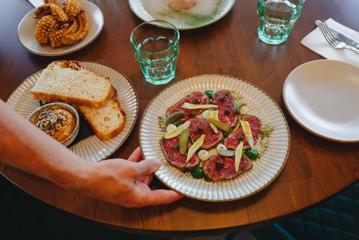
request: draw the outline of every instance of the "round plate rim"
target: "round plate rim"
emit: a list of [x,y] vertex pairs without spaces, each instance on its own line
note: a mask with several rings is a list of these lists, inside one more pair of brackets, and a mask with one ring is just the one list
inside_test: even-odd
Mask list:
[[[191,27],[180,27],[174,26],[179,30],[190,30],[202,28],[212,24],[220,20],[228,14],[233,8],[237,1],[238,0],[230,0],[233,1],[233,2],[226,12],[221,15],[216,19],[212,19],[212,20],[200,25]],[[128,2],[131,10],[138,18],[145,22],[150,21],[151,21],[150,19],[146,19],[139,15],[134,9],[133,2],[138,0],[129,0]],[[149,23],[156,26],[163,27],[162,25],[151,23]],[[154,20],[156,19],[151,19]]]
[[319,137],[329,141],[341,143],[355,143],[359,142],[359,137],[358,139],[354,139],[334,138],[327,135],[321,133],[313,129],[308,126],[303,122],[300,119],[289,106],[286,92],[288,87],[289,81],[289,77],[296,71],[308,65],[316,64],[326,62],[333,62],[339,64],[348,65],[356,68],[359,69],[357,66],[352,64],[341,61],[336,60],[324,59],[318,59],[320,60],[315,60],[307,62],[304,63],[298,66],[289,73],[284,83],[283,88],[283,93],[282,93],[285,106],[292,118],[302,127],[307,131],[312,134]]
[[21,25],[25,22],[28,16],[32,14],[36,11],[36,7],[27,12],[21,20],[18,25],[17,30],[17,36],[18,40],[23,47],[30,52],[36,55],[43,56],[51,56],[49,57],[58,56],[62,56],[73,53],[82,49],[86,47],[90,44],[98,37],[102,30],[104,25],[104,16],[102,10],[92,2],[85,0],[86,4],[90,5],[93,9],[96,9],[101,15],[101,20],[99,28],[97,28],[95,33],[94,34],[88,41],[84,42],[81,45],[81,41],[73,46],[73,47],[63,51],[55,53],[39,51],[37,51],[31,48],[29,48],[24,44],[23,40],[20,36],[20,29]]
[[[272,97],[259,87],[249,82],[232,76],[221,74],[202,74],[183,79],[173,84],[162,89],[149,103],[143,113],[140,124],[139,135],[139,141],[141,149],[143,145],[142,140],[142,130],[144,118],[149,108],[153,103],[163,92],[172,87],[178,84],[191,79],[199,77],[214,77],[216,76],[221,77],[225,77],[237,80],[237,81],[241,81],[255,88],[265,95],[274,105],[281,115],[284,120],[288,134],[288,146],[284,160],[280,168],[274,176],[265,184],[256,190],[248,194],[233,198],[229,199],[219,200],[205,199],[193,196],[185,193],[181,191],[177,191],[186,197],[196,200],[207,202],[230,202],[246,198],[251,196],[261,191],[269,186],[273,182],[274,182],[283,170],[285,166],[290,153],[291,145],[291,137],[289,126],[287,121],[283,112],[279,106]],[[158,171],[156,170],[155,175],[159,181],[169,188],[175,190],[171,186],[163,181],[158,175]]]
[[[77,61],[80,65],[83,64],[97,65],[99,66],[108,68],[123,76],[126,81],[128,82],[134,93],[134,94],[136,101],[136,110],[134,120],[131,124],[131,125],[128,132],[124,137],[122,141],[106,155],[100,159],[94,160],[98,162],[107,158],[117,151],[126,141],[132,132],[134,128],[138,118],[139,108],[140,107],[137,93],[132,83],[126,75],[112,68],[102,64],[93,62],[81,61]],[[27,80],[42,72],[45,69],[42,69],[32,74],[23,80],[21,84],[12,92],[6,101],[7,104],[9,104],[9,101],[16,101],[12,99],[15,97],[15,94],[18,90],[24,83]],[[101,142],[103,142],[102,139]]]

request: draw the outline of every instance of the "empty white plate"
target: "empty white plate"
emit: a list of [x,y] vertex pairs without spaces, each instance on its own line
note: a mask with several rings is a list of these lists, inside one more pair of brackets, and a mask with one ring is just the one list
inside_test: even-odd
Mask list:
[[69,54],[79,50],[85,47],[95,40],[100,33],[103,27],[104,23],[104,17],[102,11],[94,4],[86,0],[79,0],[83,10],[88,14],[89,22],[89,30],[87,36],[83,40],[76,44],[67,46],[63,46],[56,49],[52,49],[49,45],[45,46],[38,43],[35,38],[35,29],[37,20],[33,16],[36,8],[33,9],[26,14],[23,18],[19,24],[18,29],[18,36],[19,40],[24,47],[29,51],[37,55],[44,56],[59,56]]
[[359,142],[359,68],[349,64],[342,62],[330,60],[318,60],[306,63],[299,66],[290,73],[285,82],[283,90],[283,96],[285,104],[291,115],[299,124],[312,133],[320,137],[330,140],[340,142]]

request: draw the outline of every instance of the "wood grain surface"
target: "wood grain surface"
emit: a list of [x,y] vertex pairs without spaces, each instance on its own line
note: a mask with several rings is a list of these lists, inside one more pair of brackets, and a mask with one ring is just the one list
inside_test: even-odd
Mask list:
[[[300,44],[301,39],[314,28],[314,20],[331,17],[341,23],[359,31],[359,23],[357,15],[359,8],[359,0],[308,0],[290,38],[285,44],[277,46],[266,45],[258,40],[256,30],[257,25],[256,0],[238,0],[232,11],[220,21],[202,29],[181,32],[180,51],[177,74],[175,81],[201,74],[213,73],[230,75],[247,80],[263,89],[274,98],[286,115],[291,133],[291,150],[286,166],[278,178],[268,188],[253,196],[243,200],[227,203],[208,203],[185,199],[168,206],[150,207],[142,209],[127,209],[113,205],[73,192],[68,192],[48,182],[6,166],[1,166],[1,172],[15,184],[37,198],[56,207],[71,213],[125,230],[145,233],[176,232],[217,231],[241,227],[274,219],[303,209],[329,197],[358,180],[359,176],[359,144],[343,144],[328,142],[305,131],[290,117],[284,106],[282,98],[282,89],[285,78],[295,67],[303,63],[320,57]],[[64,57],[56,58],[35,56],[22,47],[17,38],[17,26],[21,19],[32,7],[27,1],[23,0],[0,1],[0,64],[0,97],[5,101],[26,77],[43,68],[56,59],[69,59],[101,63],[123,73],[131,80],[140,98],[140,116],[151,99],[165,87],[149,85],[143,80],[129,43],[129,36],[132,29],[141,22],[130,10],[126,0],[98,0],[93,2],[99,6],[105,15],[105,25],[102,33],[92,44],[78,52]],[[139,120],[124,147],[123,145],[112,157],[126,157],[138,146],[139,128]]]

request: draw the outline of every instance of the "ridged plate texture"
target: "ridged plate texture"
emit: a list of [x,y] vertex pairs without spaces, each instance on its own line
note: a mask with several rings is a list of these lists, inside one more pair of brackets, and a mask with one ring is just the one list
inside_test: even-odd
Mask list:
[[[108,157],[112,154],[122,145],[129,135],[133,128],[137,117],[139,108],[137,96],[134,89],[126,77],[114,70],[101,64],[86,62],[80,62],[80,66],[93,72],[100,76],[109,77],[118,94],[118,98],[122,108],[126,115],[125,125],[123,131],[115,137],[106,141],[102,141],[94,135],[90,136],[71,146],[70,149],[76,154],[89,161],[99,161]],[[31,89],[36,82],[42,72],[39,71],[26,79],[13,93],[9,98],[7,102],[16,111],[25,118],[29,116],[33,110],[40,106],[39,102],[33,99],[30,92]]]
[[[165,185],[189,197],[200,200],[207,201],[230,201],[240,199],[251,195],[263,189],[267,186],[279,175],[285,164],[289,152],[290,142],[290,136],[288,126],[285,117],[276,103],[263,91],[249,83],[235,78],[221,75],[201,75],[184,80],[174,84],[164,90],[156,97],[152,101],[145,112],[141,123],[140,136],[140,142],[145,158],[160,159],[163,163],[159,170],[155,174]],[[242,97],[247,104],[249,109],[249,113],[258,116],[261,120],[263,124],[267,124],[274,128],[267,145],[267,149],[259,160],[253,162],[253,168],[249,171],[232,180],[217,182],[209,182],[202,179],[198,180],[189,175],[183,173],[174,167],[168,164],[163,154],[159,143],[164,134],[161,130],[158,121],[158,116],[165,116],[166,109],[188,94],[195,91],[203,91],[208,89],[213,90],[225,89],[234,91]]]

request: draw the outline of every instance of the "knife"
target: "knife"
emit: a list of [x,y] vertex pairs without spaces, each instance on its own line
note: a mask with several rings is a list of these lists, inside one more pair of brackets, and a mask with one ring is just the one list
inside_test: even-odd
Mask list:
[[31,4],[36,8],[42,5],[43,4],[43,0],[28,0],[30,3]]
[[[343,34],[332,28],[328,26],[332,33],[333,33],[334,37],[350,46],[351,46],[359,50],[359,43],[351,38]],[[320,20],[316,20],[315,23],[318,27],[321,22]]]

